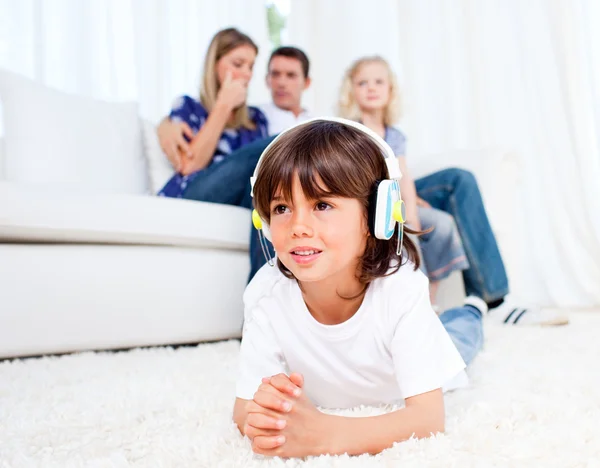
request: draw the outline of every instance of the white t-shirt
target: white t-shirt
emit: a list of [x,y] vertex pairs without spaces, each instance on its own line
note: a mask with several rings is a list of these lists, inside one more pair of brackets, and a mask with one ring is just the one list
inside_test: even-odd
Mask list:
[[303,109],[303,111],[296,117],[293,112],[279,108],[273,102],[258,106],[267,117],[269,134],[271,136],[278,134],[287,129],[295,125],[303,122],[312,118],[312,114]]
[[413,271],[413,264],[405,264],[396,274],[375,280],[370,284],[359,310],[348,321],[335,325],[324,325],[314,319],[307,308],[296,280],[287,279],[276,267],[264,266],[255,276],[244,293],[245,319],[236,394],[239,398],[251,400],[263,377],[281,373],[297,372],[303,374],[305,381],[305,392],[313,403],[324,408],[346,408],[362,405],[375,405],[401,402],[405,398],[446,386],[450,382],[466,382],[465,365],[456,348],[430,304],[427,278],[419,271]]

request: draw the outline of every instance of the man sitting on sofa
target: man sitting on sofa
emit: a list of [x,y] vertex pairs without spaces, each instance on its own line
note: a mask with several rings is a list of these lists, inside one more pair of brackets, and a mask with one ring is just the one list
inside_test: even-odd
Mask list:
[[309,59],[303,51],[295,47],[286,46],[274,50],[269,58],[266,83],[271,93],[271,102],[258,106],[266,116],[269,123],[269,134],[273,136],[288,128],[312,118],[312,114],[301,106],[302,93],[309,88],[311,81],[309,74]]

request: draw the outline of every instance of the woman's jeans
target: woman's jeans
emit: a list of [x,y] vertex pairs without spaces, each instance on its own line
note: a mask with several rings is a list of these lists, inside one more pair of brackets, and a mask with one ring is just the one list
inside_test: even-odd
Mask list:
[[483,337],[482,314],[476,308],[469,306],[464,306],[447,310],[439,316],[442,323],[452,340],[464,361],[468,366],[482,347],[484,338]]
[[476,295],[488,303],[503,298],[508,292],[508,281],[504,265],[484,207],[482,198],[475,178],[472,173],[461,169],[449,168],[432,174],[415,181],[418,196],[425,200],[433,207],[452,215],[456,223],[470,267],[462,272],[467,295]]

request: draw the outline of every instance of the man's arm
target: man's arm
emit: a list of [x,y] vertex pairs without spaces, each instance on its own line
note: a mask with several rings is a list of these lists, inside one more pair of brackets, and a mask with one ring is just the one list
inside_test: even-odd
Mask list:
[[194,133],[186,122],[172,122],[168,116],[161,120],[156,130],[159,142],[162,150],[166,155],[173,168],[178,172],[181,170],[185,162],[185,158],[191,155],[190,147],[184,136],[186,136],[192,141]]

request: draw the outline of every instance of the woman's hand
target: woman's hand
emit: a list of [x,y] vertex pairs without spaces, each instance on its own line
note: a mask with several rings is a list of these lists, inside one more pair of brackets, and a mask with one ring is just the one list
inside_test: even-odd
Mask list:
[[227,72],[225,79],[221,85],[217,97],[217,102],[224,106],[231,111],[232,111],[240,107],[246,102],[247,94],[247,83],[243,80],[237,79],[233,79],[231,72]]
[[289,378],[286,374],[279,374],[273,377],[265,378],[255,394],[253,400],[249,401],[246,408],[247,416],[244,431],[245,435],[252,440],[252,448],[255,453],[269,456],[292,457],[302,457],[326,453],[331,434],[328,428],[329,417],[318,410],[302,391],[303,383],[303,377],[299,374],[292,373]]
[[167,118],[162,121],[157,129],[157,133],[160,145],[163,151],[176,172],[182,172],[187,164],[188,160],[193,156],[190,145],[184,136],[187,136],[191,142],[195,134],[186,122],[173,122]]
[[416,201],[417,206],[427,208],[431,208],[431,206],[428,202],[421,198],[417,196]]

